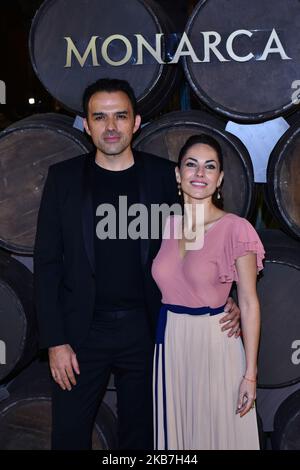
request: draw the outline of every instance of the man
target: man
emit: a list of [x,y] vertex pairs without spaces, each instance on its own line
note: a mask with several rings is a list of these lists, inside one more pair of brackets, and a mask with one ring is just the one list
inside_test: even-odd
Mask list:
[[[84,92],[85,128],[95,145],[97,151],[50,166],[40,207],[35,249],[35,271],[37,306],[41,347],[48,348],[50,367],[53,379],[53,414],[52,449],[87,449],[91,447],[91,435],[94,418],[104,393],[110,373],[114,372],[118,403],[119,447],[123,449],[152,449],[152,359],[155,325],[160,303],[160,294],[151,277],[151,265],[160,245],[159,239],[121,237],[111,238],[102,237],[99,228],[104,215],[100,205],[109,203],[116,209],[117,219],[123,216],[118,209],[119,195],[126,196],[128,207],[141,202],[150,210],[152,204],[172,204],[178,200],[173,162],[132,150],[131,143],[133,135],[139,128],[141,119],[137,113],[135,95],[126,81],[112,79],[100,79]],[[226,329],[232,334],[238,330],[239,310],[229,298]],[[128,225],[133,220],[128,216]]]

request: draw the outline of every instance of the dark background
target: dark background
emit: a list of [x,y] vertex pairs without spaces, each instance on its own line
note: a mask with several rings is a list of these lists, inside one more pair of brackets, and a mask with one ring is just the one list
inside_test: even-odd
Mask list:
[[[48,93],[39,81],[35,74],[31,65],[28,48],[28,39],[32,20],[38,8],[43,2],[43,0],[0,0],[0,79],[6,82],[6,105],[0,105],[0,130],[3,129],[12,122],[37,112],[60,111],[60,106]],[[157,1],[174,23],[175,32],[179,32],[183,31],[189,15],[198,0],[157,0]],[[27,102],[30,97],[34,97],[36,101],[35,105],[31,105]],[[175,108],[172,102],[165,111]]]

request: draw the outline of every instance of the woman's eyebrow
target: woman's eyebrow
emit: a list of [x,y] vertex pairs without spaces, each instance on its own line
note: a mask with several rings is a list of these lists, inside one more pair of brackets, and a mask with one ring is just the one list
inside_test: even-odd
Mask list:
[[[194,161],[197,162],[199,161],[195,158],[193,157],[187,157],[186,161],[187,160],[189,160],[189,159]],[[217,161],[213,159],[209,159],[211,160],[206,160],[205,163],[213,162],[217,163]]]

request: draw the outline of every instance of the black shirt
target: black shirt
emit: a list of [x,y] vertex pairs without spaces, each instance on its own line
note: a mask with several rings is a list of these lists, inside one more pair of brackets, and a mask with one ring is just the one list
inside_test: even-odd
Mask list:
[[[128,225],[136,216],[127,216],[127,224],[122,224],[121,239],[119,235],[119,196],[127,196],[127,209],[133,204],[139,203],[138,178],[136,164],[123,171],[111,171],[105,169],[94,163],[93,193],[95,222],[95,248],[96,270],[96,293],[95,312],[110,311],[130,309],[144,306],[144,301],[140,252],[140,239],[131,239],[128,235]],[[96,215],[96,211],[100,204],[110,204],[105,209],[103,205],[102,215]],[[112,214],[109,219],[107,213]],[[99,235],[105,238],[100,240]],[[115,209],[115,218],[113,209]]]

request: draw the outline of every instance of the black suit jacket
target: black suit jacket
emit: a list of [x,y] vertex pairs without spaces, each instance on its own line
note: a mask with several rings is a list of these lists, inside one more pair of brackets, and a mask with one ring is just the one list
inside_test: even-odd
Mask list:
[[[93,316],[95,297],[94,215],[92,196],[92,167],[95,157],[95,151],[51,166],[49,170],[42,197],[38,218],[34,255],[34,262],[36,305],[39,328],[40,348],[69,343],[75,350],[86,336]],[[173,162],[145,153],[134,151],[134,157],[138,170],[140,201],[149,208],[151,204],[172,204],[178,201],[177,190]],[[150,328],[153,334],[155,328],[156,319],[159,309],[161,296],[151,276],[152,261],[159,249],[161,240],[141,239],[141,260],[144,276],[143,283]]]

